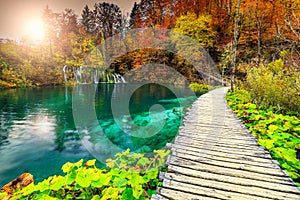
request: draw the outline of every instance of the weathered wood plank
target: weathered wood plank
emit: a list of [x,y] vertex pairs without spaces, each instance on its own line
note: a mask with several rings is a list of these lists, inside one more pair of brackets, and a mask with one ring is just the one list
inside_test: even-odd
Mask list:
[[176,138],[174,143],[187,143],[189,144],[203,146],[203,145],[210,146],[222,147],[229,148],[240,149],[244,150],[248,150],[253,151],[260,150],[260,149],[257,145],[255,146],[250,146],[238,145],[237,143],[231,144],[233,143],[220,143],[218,138],[217,137],[215,141],[209,141],[211,140],[209,137],[207,141],[195,140],[189,140],[185,138]]
[[280,169],[275,163],[261,163],[254,160],[239,159],[238,157],[234,158],[228,158],[214,155],[210,154],[209,153],[204,151],[200,153],[194,152],[194,153],[190,151],[182,149],[173,148],[171,149],[173,157],[174,156],[184,158],[195,161],[201,161],[202,159],[207,161],[211,161],[211,163],[214,163],[214,161],[229,162],[227,163],[238,164],[243,164],[256,167],[261,167],[273,169],[279,169],[279,170],[276,171],[280,171]]
[[282,177],[274,176],[266,174],[261,174],[253,172],[234,169],[230,168],[226,168],[222,166],[217,166],[209,164],[197,162],[185,159],[172,156],[170,156],[166,162],[170,164],[169,165],[181,166],[185,168],[188,168],[196,170],[209,172],[211,173],[222,174],[235,177],[246,178],[255,180],[259,180],[269,182],[271,182],[289,185],[295,186],[294,185],[290,180],[288,177]]
[[187,151],[193,154],[205,153],[209,155],[218,156],[226,158],[238,159],[251,161],[255,161],[261,163],[274,164],[274,163],[271,159],[263,157],[259,157],[249,156],[250,155],[245,156],[238,154],[233,154],[229,152],[224,153],[219,151],[212,151],[210,148],[209,150],[197,148],[189,147],[183,145],[177,144],[173,144],[168,148],[172,151],[173,148],[183,150],[187,152]]
[[276,169],[262,167],[258,166],[254,166],[246,164],[240,163],[235,163],[220,161],[206,158],[202,156],[197,157],[188,155],[186,154],[172,154],[172,157],[181,158],[182,158],[193,161],[199,163],[208,164],[212,165],[217,166],[234,169],[245,171],[254,172],[259,174],[263,174],[281,177],[287,177],[287,175],[283,174],[280,170]]
[[294,194],[285,192],[281,192],[270,189],[266,189],[253,186],[246,186],[229,183],[226,183],[213,180],[206,179],[205,181],[202,180],[197,178],[179,174],[171,173],[167,173],[166,175],[166,179],[185,183],[203,187],[216,189],[225,191],[230,192],[242,194],[259,197],[266,198],[276,199],[276,198],[280,199],[299,200],[299,194]]
[[246,151],[244,150],[234,151],[231,149],[226,148],[222,147],[214,148],[216,147],[210,146],[202,146],[189,144],[183,143],[177,143],[175,144],[182,145],[183,145],[187,147],[193,148],[197,148],[203,150],[213,150],[217,152],[230,153],[238,155],[246,156],[250,156],[263,158],[267,158],[271,159],[271,157],[268,153],[267,155],[264,150],[256,151]]
[[204,180],[208,179],[209,180],[213,180],[219,182],[230,183],[238,185],[240,185],[252,188],[256,188],[256,187],[270,190],[274,191],[278,191],[286,193],[290,193],[300,195],[300,189],[299,191],[296,187],[289,185],[285,185],[277,183],[268,182],[246,178],[234,177],[231,176],[212,173],[200,171],[195,170],[172,165],[168,167],[169,170],[177,174],[182,174],[190,177],[194,177],[199,179],[200,180]]
[[[189,136],[193,135],[194,137],[203,138],[212,138],[212,136],[215,136],[217,138],[222,138],[235,140],[239,141],[240,140],[246,140],[253,139],[247,135],[243,136],[232,133],[228,133],[224,132],[222,134],[222,130],[218,130],[218,132],[213,132],[209,130],[206,130],[196,131],[196,129],[192,130],[194,131],[183,130],[185,131],[180,131],[178,135],[183,136]],[[216,131],[215,129],[214,131]],[[254,137],[253,138],[254,140]]]
[[[179,200],[216,200],[216,198],[208,197],[201,195],[196,195],[179,191],[178,190],[174,190],[166,188],[159,188],[158,190],[162,197],[160,200],[170,199]],[[155,200],[154,198],[153,200]],[[166,198],[167,197],[169,198]]]
[[191,135],[185,135],[181,134],[176,137],[175,142],[178,141],[182,140],[193,141],[198,142],[196,141],[203,142],[211,142],[221,144],[225,143],[226,144],[233,144],[241,146],[249,147],[253,146],[257,147],[258,146],[255,140],[253,139],[241,140],[237,140],[229,139],[222,137],[215,138],[199,137],[194,137],[194,136],[190,134]]
[[167,188],[197,195],[210,196],[208,197],[223,199],[227,199],[246,200],[266,200],[270,198],[265,198],[254,196],[242,194],[237,193],[223,190],[219,190],[214,188],[204,187],[196,185],[194,185],[190,183],[189,184],[172,180],[164,179],[163,184],[164,187]]

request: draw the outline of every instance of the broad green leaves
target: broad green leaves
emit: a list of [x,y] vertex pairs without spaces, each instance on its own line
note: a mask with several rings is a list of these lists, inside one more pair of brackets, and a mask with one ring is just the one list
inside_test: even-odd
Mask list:
[[[84,164],[82,159],[75,163],[66,162],[62,167],[62,170],[65,174],[65,176],[52,176],[35,185],[31,184],[20,191],[17,191],[13,194],[12,199],[67,199],[91,199],[95,200],[118,199],[130,200],[139,199],[148,199],[155,193],[158,183],[158,177],[159,169],[164,163],[165,157],[170,153],[169,151],[161,150],[154,151],[153,157],[148,157],[143,154],[130,153],[129,148],[125,151],[120,153],[115,154],[116,160],[110,159],[106,160],[107,169],[98,169],[96,166],[96,160],[89,160]],[[0,198],[2,199],[8,195],[4,193],[0,193]]]
[[[228,93],[227,96],[228,103],[237,115],[239,117],[246,123],[246,125],[257,138],[259,144],[269,150],[272,157],[279,161],[281,167],[287,171],[290,175],[294,181],[299,182],[300,174],[300,161],[296,157],[296,149],[300,149],[300,119],[294,116],[284,115],[279,113],[276,113],[276,109],[272,107],[266,110],[262,110],[258,108],[255,104],[249,103],[249,99],[244,97],[249,95],[246,91],[238,90],[237,89],[236,93]],[[270,66],[273,70],[277,70],[274,62],[274,66]],[[293,111],[294,115],[300,114],[294,112]]]

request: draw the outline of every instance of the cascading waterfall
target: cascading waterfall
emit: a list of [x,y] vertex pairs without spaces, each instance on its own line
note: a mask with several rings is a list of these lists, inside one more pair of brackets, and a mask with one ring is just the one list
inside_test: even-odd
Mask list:
[[99,69],[95,69],[94,80],[95,85],[96,84],[99,83],[98,70]]
[[112,74],[114,81],[114,83],[118,83],[117,79],[115,74]]
[[[108,83],[126,83],[126,82],[123,76],[117,73],[112,73],[103,71],[99,71],[99,69],[95,68],[90,68],[81,66],[79,67],[72,67],[73,71],[74,78],[77,84],[89,84]],[[66,64],[63,68],[64,77],[64,81],[66,82],[68,81],[67,79],[68,67]]]
[[64,78],[64,82],[67,82],[67,75],[68,67],[66,64],[63,68]]

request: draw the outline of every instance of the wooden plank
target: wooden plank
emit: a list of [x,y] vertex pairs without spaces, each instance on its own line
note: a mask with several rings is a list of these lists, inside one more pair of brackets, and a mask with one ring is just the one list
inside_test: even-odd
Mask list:
[[249,187],[256,187],[271,190],[278,191],[286,193],[290,193],[300,195],[300,190],[296,187],[289,185],[285,185],[277,183],[268,182],[246,178],[234,177],[226,175],[220,174],[211,173],[207,172],[199,171],[182,167],[171,165],[167,169],[177,174],[182,174],[191,177],[195,177],[202,181],[209,180],[214,180],[218,182],[230,183]]
[[175,141],[175,143],[185,143],[197,145],[203,145],[214,146],[218,147],[218,146],[222,147],[238,149],[242,149],[249,150],[253,151],[260,150],[258,145],[252,146],[238,145],[240,144],[234,143],[235,144],[230,143],[218,142],[222,139],[219,140],[218,138],[214,141],[209,141],[212,139],[208,138],[207,141],[195,140],[190,140],[186,138],[176,138]]
[[231,153],[237,155],[248,156],[264,158],[268,158],[271,159],[271,156],[268,154],[264,153],[264,151],[259,151],[261,152],[255,151],[247,151],[243,150],[239,151],[233,151],[227,148],[221,147],[215,148],[212,146],[202,146],[194,145],[183,143],[176,143],[176,145],[182,145],[187,147],[199,149],[204,151],[205,150],[214,150],[216,152]]
[[225,149],[229,152],[236,151],[248,153],[254,153],[252,152],[263,154],[267,154],[266,150],[258,146],[251,149],[239,148],[236,147],[231,145],[220,145],[216,143],[217,144],[211,143],[206,143],[208,144],[203,143],[191,142],[183,140],[179,141],[176,141],[175,145],[176,144],[180,144],[186,146],[198,146],[199,148],[206,147],[210,147],[212,149],[216,149],[221,148]]
[[[244,136],[239,134],[229,133],[224,133],[220,132],[221,130],[218,132],[213,132],[212,134],[212,131],[200,130],[196,131],[196,129],[192,130],[194,131],[185,130],[181,130],[178,135],[184,135],[189,136],[193,135],[193,137],[204,138],[212,138],[210,137],[215,136],[217,138],[223,138],[237,140],[248,140],[252,138],[248,135],[244,135]],[[254,137],[253,138],[254,140]]]
[[163,187],[188,193],[196,195],[202,195],[214,198],[225,199],[247,200],[269,200],[269,198],[264,198],[260,197],[242,194],[226,191],[213,188],[204,187],[196,185],[184,183],[172,180],[164,179],[163,183]]
[[196,195],[179,191],[178,190],[174,190],[166,188],[159,188],[159,192],[162,196],[162,198],[161,200],[169,199],[180,200],[216,200],[216,198],[207,197],[202,195]]
[[256,157],[239,155],[228,152],[224,153],[219,151],[217,152],[210,149],[209,150],[205,150],[197,148],[189,147],[183,145],[177,144],[172,144],[169,149],[172,150],[173,148],[177,149],[181,149],[187,151],[188,151],[193,154],[202,153],[204,152],[205,153],[209,155],[214,155],[226,158],[241,159],[243,160],[254,161],[254,160],[260,163],[265,163],[274,164],[274,163],[271,159],[267,158]]
[[259,180],[267,182],[270,182],[294,186],[294,185],[290,180],[288,177],[281,177],[264,174],[261,174],[253,172],[239,170],[230,168],[226,168],[221,166],[217,166],[209,164],[201,163],[185,159],[172,156],[170,156],[167,161],[169,165],[173,165],[187,168],[192,169],[199,171],[203,171],[206,172],[226,175],[234,177],[246,178],[255,180]]
[[215,161],[221,161],[236,164],[243,164],[256,167],[262,167],[272,169],[281,169],[274,163],[261,163],[254,160],[251,161],[243,159],[233,158],[229,158],[213,155],[209,154],[209,152],[206,152],[204,151],[200,153],[197,153],[182,149],[173,148],[171,149],[173,157],[174,156],[184,158],[195,161],[200,161],[198,160],[203,158],[203,159],[208,161],[209,162],[213,163]]
[[207,180],[209,179],[204,180],[180,174],[171,173],[167,173],[166,175],[166,179],[170,180],[174,180],[180,182],[208,188],[211,188],[221,190],[228,192],[243,194],[248,195],[254,197],[258,197],[276,199],[280,199],[299,200],[299,194],[294,194],[285,192],[281,192],[273,190],[261,188],[253,186],[246,186],[229,183],[226,183],[213,180]]
[[181,134],[176,137],[175,141],[180,140],[178,141],[182,140],[206,142],[214,142],[222,144],[224,143],[227,144],[235,144],[240,146],[244,146],[248,147],[249,146],[253,146],[257,147],[258,146],[256,141],[254,139],[240,140],[234,140],[221,137],[216,138],[198,137],[194,137],[194,135],[185,135]]
[[159,194],[154,194],[153,196],[152,194],[151,200],[168,200],[171,198],[167,198]]
[[176,153],[178,154],[172,154],[173,157],[183,158],[189,160],[201,163],[224,167],[234,169],[252,172],[269,175],[283,177],[288,177],[284,174],[283,174],[281,170],[277,169],[268,168],[264,167],[251,165],[242,163],[237,163],[239,162],[234,163],[226,161],[221,161],[214,159],[215,160],[202,156],[191,156],[191,155]]

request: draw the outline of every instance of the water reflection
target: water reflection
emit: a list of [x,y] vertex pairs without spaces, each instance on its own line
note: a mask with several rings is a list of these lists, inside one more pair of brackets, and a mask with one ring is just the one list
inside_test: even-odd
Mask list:
[[[130,148],[134,150],[145,151],[149,151],[154,148],[163,147],[167,141],[177,133],[178,127],[180,125],[181,113],[178,109],[178,101],[172,101],[175,97],[168,89],[162,87],[150,85],[139,89],[133,93],[129,103],[130,116],[124,115],[119,116],[113,120],[111,105],[112,98],[116,102],[122,102],[122,97],[130,90],[131,84],[104,84],[97,86],[93,86],[92,90],[96,91],[94,99],[95,109],[98,122],[86,128],[87,132],[78,133],[74,124],[72,112],[72,101],[73,87],[53,87],[21,89],[4,90],[0,92],[0,186],[10,181],[22,173],[28,171],[34,175],[36,180],[39,181],[48,176],[54,174],[59,174],[61,165],[68,161],[74,162],[82,158],[89,159],[94,158],[85,148],[81,142],[81,138],[92,146],[96,151],[103,151],[103,143],[107,143],[99,135],[101,129],[110,142],[118,146],[122,149]],[[168,122],[160,133],[157,134],[157,137],[143,138],[134,137],[122,131],[125,130],[129,131],[133,127],[131,123],[143,126],[149,122],[149,109],[155,104],[160,104],[164,107]],[[188,96],[179,87],[178,92],[180,97]],[[117,125],[115,120],[121,121],[124,126],[120,127]],[[188,106],[194,99],[187,100],[185,106]],[[133,121],[129,122],[128,117],[132,117]],[[105,149],[106,153],[110,153],[110,149]]]

